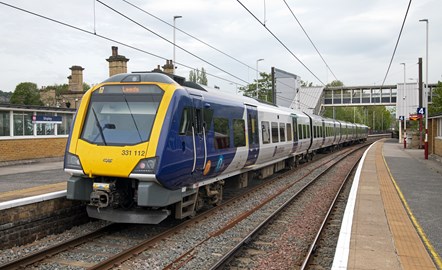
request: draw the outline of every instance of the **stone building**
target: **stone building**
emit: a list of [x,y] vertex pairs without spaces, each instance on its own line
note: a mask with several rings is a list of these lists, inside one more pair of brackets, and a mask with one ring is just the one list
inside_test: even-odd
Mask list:
[[118,47],[114,46],[112,46],[112,55],[107,59],[105,60],[109,62],[109,77],[110,77],[117,74],[123,73],[127,73],[127,63],[129,59],[122,55],[118,55]]

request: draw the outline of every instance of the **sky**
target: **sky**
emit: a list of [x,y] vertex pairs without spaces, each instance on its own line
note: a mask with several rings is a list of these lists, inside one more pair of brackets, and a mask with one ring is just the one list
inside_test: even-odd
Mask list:
[[[208,75],[208,85],[220,87],[220,91],[235,92],[236,88],[253,82],[256,78],[256,65],[260,72],[270,73],[272,66],[297,75],[303,80],[318,85],[326,84],[338,79],[348,86],[388,85],[403,83],[405,62],[407,81],[418,80],[418,58],[423,57],[425,80],[426,24],[419,19],[429,19],[429,84],[442,80],[442,0],[423,0],[411,2],[407,18],[388,76],[384,80],[410,0],[333,0],[185,0],[111,0],[41,1],[21,0],[0,0],[0,91],[13,91],[20,82],[35,82],[39,87],[67,83],[71,65],[78,65],[84,68],[83,75],[84,81],[92,86],[108,78],[108,64],[106,60],[111,54],[111,46],[118,46],[119,54],[129,58],[128,71],[150,71],[159,65],[165,65],[165,59],[173,59],[173,17],[177,15],[175,35],[177,74],[188,78],[191,68],[205,69]],[[297,22],[296,17],[326,62],[325,64]],[[46,19],[9,7],[5,3],[51,19]],[[185,34],[198,38],[203,43]],[[55,23],[53,19],[67,25]],[[263,22],[273,35],[264,27]]]

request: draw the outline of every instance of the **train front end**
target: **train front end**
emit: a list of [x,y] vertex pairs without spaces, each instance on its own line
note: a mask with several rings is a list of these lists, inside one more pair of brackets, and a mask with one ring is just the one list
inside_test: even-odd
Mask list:
[[158,156],[157,151],[157,144],[169,104],[177,84],[168,77],[160,74],[121,74],[113,77],[89,90],[83,97],[75,119],[66,149],[64,168],[71,176],[68,181],[67,190],[67,199],[79,200],[88,202],[87,210],[90,217],[117,222],[158,224],[170,214],[164,207],[179,199],[177,192],[165,189],[156,179],[155,174]]

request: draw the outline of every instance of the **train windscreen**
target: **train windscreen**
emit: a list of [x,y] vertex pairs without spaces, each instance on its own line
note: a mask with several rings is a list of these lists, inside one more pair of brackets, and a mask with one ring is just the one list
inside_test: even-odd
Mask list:
[[101,87],[92,93],[87,113],[82,132],[81,138],[91,143],[99,145],[134,145],[149,140],[153,124],[164,92],[157,85],[111,85]]

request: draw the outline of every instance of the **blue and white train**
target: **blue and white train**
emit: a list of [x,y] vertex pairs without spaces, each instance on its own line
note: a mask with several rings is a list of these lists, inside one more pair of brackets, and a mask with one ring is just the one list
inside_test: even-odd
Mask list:
[[251,98],[223,93],[160,73],[132,73],[116,75],[95,86],[85,93],[75,118],[66,149],[64,168],[71,176],[68,181],[67,199],[88,201],[87,212],[92,217],[116,222],[157,224],[170,216],[180,219],[193,215],[201,206],[218,204],[222,199],[224,183],[232,184],[238,187],[246,186],[250,177],[255,176],[264,178],[287,167],[293,167],[301,160],[311,158],[316,152],[367,140],[368,126],[339,121],[263,103]]

